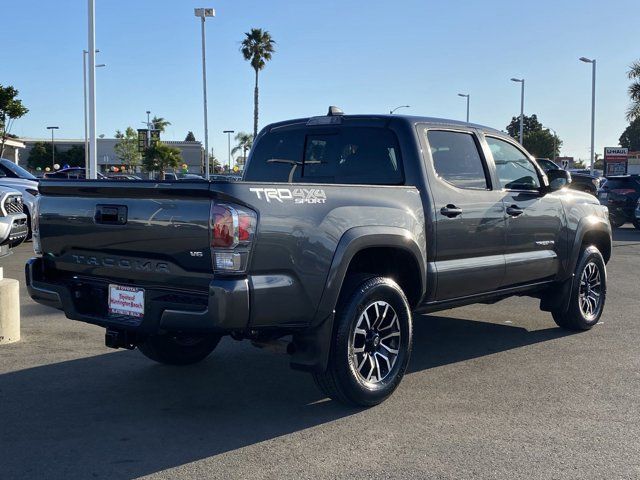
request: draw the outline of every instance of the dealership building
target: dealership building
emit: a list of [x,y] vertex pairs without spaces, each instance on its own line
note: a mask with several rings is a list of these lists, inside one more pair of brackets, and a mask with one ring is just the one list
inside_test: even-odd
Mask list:
[[[168,141],[162,140],[162,143],[180,150],[182,158],[182,164],[186,164],[189,173],[201,174],[203,162],[203,148],[201,142],[197,141]],[[115,153],[115,146],[121,140],[114,138],[97,138],[97,156],[98,170],[103,173],[112,171],[114,167],[120,167],[122,162]],[[21,166],[27,168],[30,151],[36,143],[41,142],[51,144],[51,139],[39,138],[21,138],[20,141],[24,144],[24,148],[10,158],[16,162]],[[56,152],[69,150],[72,146],[84,146],[84,139],[55,139],[54,143],[56,148]]]

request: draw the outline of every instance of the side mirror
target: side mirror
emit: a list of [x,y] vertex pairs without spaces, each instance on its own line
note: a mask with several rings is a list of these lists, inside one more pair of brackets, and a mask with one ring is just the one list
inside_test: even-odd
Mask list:
[[568,185],[572,182],[571,173],[565,170],[559,169],[551,169],[546,172],[549,182],[548,191],[556,191]]

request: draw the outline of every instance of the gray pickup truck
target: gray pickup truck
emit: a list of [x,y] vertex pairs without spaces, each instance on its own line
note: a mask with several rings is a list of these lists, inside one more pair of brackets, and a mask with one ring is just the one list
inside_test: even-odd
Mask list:
[[33,300],[63,310],[69,318],[105,327],[108,347],[138,348],[147,358],[167,364],[190,364],[206,358],[224,335],[287,351],[292,367],[311,371],[318,386],[332,399],[367,407],[381,402],[395,390],[406,370],[412,347],[412,323],[415,315],[478,302],[490,303],[516,294],[540,298],[540,309],[550,312],[560,327],[586,331],[599,321],[606,300],[606,264],[611,254],[611,231],[606,210],[593,196],[563,188],[571,178],[562,170],[544,172],[521,146],[499,131],[477,125],[439,119],[393,115],[345,115],[333,106],[328,115],[274,123],[261,131],[250,154],[242,182],[72,181],[43,180],[34,232],[37,257],[26,264],[27,287]]

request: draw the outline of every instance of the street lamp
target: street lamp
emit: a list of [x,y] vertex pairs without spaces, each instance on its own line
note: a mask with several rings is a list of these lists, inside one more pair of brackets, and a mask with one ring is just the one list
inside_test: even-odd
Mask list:
[[556,156],[557,146],[557,132],[552,128],[547,127],[547,130],[553,132],[554,138],[553,156],[553,160],[555,163],[556,159],[557,155]]
[[55,164],[55,153],[54,134],[54,130],[59,129],[59,127],[57,126],[48,126],[47,129],[51,130],[51,134],[52,154],[52,170],[55,170],[54,166]]
[[525,79],[511,78],[511,81],[521,83],[521,103],[520,124],[519,137],[519,141],[522,146],[523,142],[523,134],[524,112],[524,95]]
[[236,131],[232,130],[224,130],[223,133],[226,133],[228,137],[228,158],[229,172],[231,172],[231,156],[230,139],[230,135]]
[[97,164],[96,113],[96,89],[95,70],[96,66],[95,59],[96,50],[95,41],[95,0],[88,0],[88,51],[89,63],[88,67],[89,71],[89,97],[88,101],[89,105],[88,112],[89,122],[89,178],[93,179],[97,179]]
[[458,96],[466,98],[466,122],[469,123],[469,108],[470,96],[471,95],[467,94],[458,93]]
[[[86,178],[89,178],[89,152],[88,131],[87,108],[87,74],[86,57],[88,53],[88,50],[83,50],[83,74],[84,96],[84,130],[85,152],[85,165],[86,173],[85,171]],[[95,67],[102,67],[107,66],[104,64],[100,64]],[[96,50],[97,54],[100,50]]]
[[392,114],[397,110],[401,108],[410,108],[410,105],[402,105],[400,106],[399,106],[390,110],[390,114]]
[[591,147],[590,156],[591,160],[590,167],[590,173],[593,177],[594,174],[595,158],[594,142],[595,138],[595,97],[596,75],[596,59],[589,59],[585,57],[580,57],[579,61],[592,64],[592,94],[591,129]]
[[207,106],[206,57],[205,21],[206,17],[215,17],[215,10],[212,8],[196,8],[194,11],[195,16],[201,18],[201,30],[202,52],[203,91],[204,117],[204,131],[205,153],[206,160],[205,165],[205,178],[209,179],[210,171],[208,141],[208,129]]

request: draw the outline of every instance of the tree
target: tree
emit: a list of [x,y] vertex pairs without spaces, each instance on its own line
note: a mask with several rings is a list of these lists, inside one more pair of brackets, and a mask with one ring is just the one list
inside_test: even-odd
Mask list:
[[160,132],[164,132],[167,126],[171,125],[171,123],[162,117],[160,117],[154,116],[151,121],[151,122],[153,129],[156,129],[160,131]]
[[[529,133],[533,131],[537,131],[542,129],[542,124],[538,121],[536,113],[530,116],[524,115],[523,118],[523,137]],[[520,116],[512,117],[512,121],[510,123],[506,128],[509,135],[514,138],[519,139],[520,121]]]
[[254,121],[253,136],[256,137],[258,132],[258,102],[259,94],[258,83],[259,71],[265,67],[267,61],[270,61],[275,50],[275,42],[268,31],[256,28],[252,28],[250,31],[245,33],[245,37],[241,43],[241,51],[245,60],[249,61],[255,72],[254,105]]
[[235,135],[234,139],[238,144],[231,150],[231,154],[233,155],[239,152],[242,152],[243,158],[246,158],[247,151],[251,149],[253,141],[254,136],[245,132],[240,132]]
[[187,135],[186,136],[184,141],[189,142],[195,142],[196,140],[195,136],[192,131],[189,131]]
[[629,79],[633,81],[628,88],[629,95],[632,102],[626,113],[627,120],[632,121],[640,118],[640,60],[633,62],[627,74]]
[[209,157],[210,164],[213,166],[213,172],[215,173],[219,173],[222,171],[222,167],[219,160],[216,158],[214,154],[210,154]]
[[168,168],[174,169],[178,168],[182,160],[181,154],[179,149],[166,145],[159,141],[158,143],[146,149],[144,158],[142,164],[144,169],[148,172],[152,172],[156,171],[160,172],[160,179],[163,179],[166,171]]
[[119,130],[116,131],[115,138],[121,140],[114,146],[114,150],[120,161],[127,166],[127,169],[140,165],[141,159],[141,155],[138,149],[138,136],[136,131],[131,127],[127,127],[124,134]]
[[623,132],[619,139],[619,143],[621,147],[627,148],[631,151],[636,151],[640,150],[640,116],[632,121],[628,127]]
[[22,101],[16,98],[19,92],[14,87],[10,86],[4,87],[0,83],[0,156],[1,158],[4,154],[6,139],[10,137],[10,131],[14,121],[23,116],[29,111],[22,103]]
[[[534,156],[540,158],[554,158],[558,156],[563,142],[557,135],[552,134],[550,130],[544,127],[542,123],[538,120],[537,115],[534,114],[530,116],[524,115],[523,119],[523,146]],[[519,117],[512,117],[512,120],[506,128],[509,135],[519,141],[519,127],[520,121]]]
[[[28,166],[34,170],[38,168],[44,169],[47,167],[52,167],[52,156],[51,143],[47,142],[36,142],[30,151],[27,161]],[[57,154],[57,148],[56,151]]]
[[70,149],[58,153],[56,149],[56,163],[62,166],[68,165],[71,167],[85,167],[85,150],[84,145],[72,145]]

